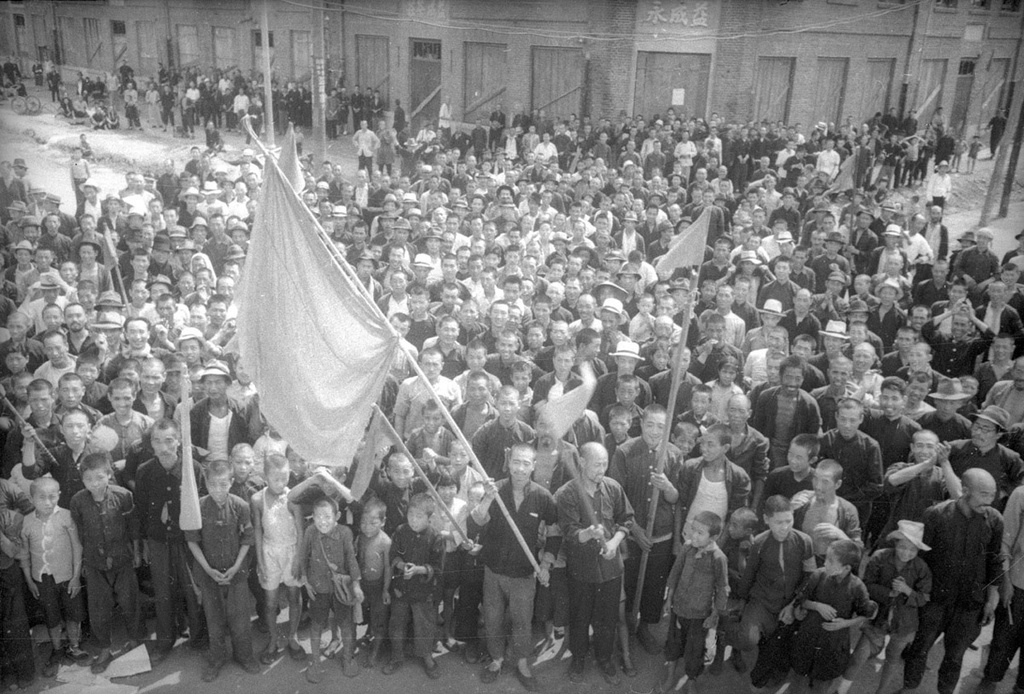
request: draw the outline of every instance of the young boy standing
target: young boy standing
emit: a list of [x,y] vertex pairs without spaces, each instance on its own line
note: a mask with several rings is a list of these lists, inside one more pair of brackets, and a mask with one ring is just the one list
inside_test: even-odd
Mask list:
[[92,661],[91,670],[95,675],[104,672],[114,657],[111,651],[111,619],[114,607],[118,606],[127,624],[128,645],[121,650],[126,653],[141,639],[139,615],[139,588],[135,571],[142,563],[138,537],[138,522],[132,493],[127,489],[110,483],[113,473],[110,454],[100,452],[88,454],[81,463],[81,475],[85,488],[72,498],[70,512],[81,538],[83,549],[83,571],[86,581],[89,618],[92,636],[102,650]]
[[[300,573],[310,592],[311,640],[312,661],[306,673],[307,680],[312,683],[320,683],[323,674],[320,662],[320,636],[327,624],[332,609],[344,637],[343,675],[353,678],[359,674],[359,664],[354,660],[355,632],[353,617],[353,605],[365,598],[361,586],[361,575],[355,552],[352,534],[349,528],[338,523],[340,515],[336,501],[328,496],[316,502],[313,511],[313,524],[306,529],[299,552]],[[335,577],[350,578],[353,604],[343,603],[335,591]]]
[[230,635],[234,657],[247,673],[256,674],[261,670],[253,655],[248,580],[248,553],[255,540],[249,505],[239,497],[230,494],[232,475],[230,465],[223,461],[213,461],[206,467],[205,476],[208,495],[200,499],[202,529],[185,531],[184,535],[195,561],[196,569],[193,573],[200,587],[209,636],[208,661],[202,673],[203,682],[214,682],[227,659],[225,639]]
[[679,659],[683,660],[687,682],[684,690],[693,693],[697,691],[695,679],[702,674],[704,666],[704,645],[708,630],[717,628],[719,617],[726,612],[728,592],[728,571],[727,558],[714,541],[722,532],[722,519],[712,511],[701,511],[690,520],[689,536],[674,564],[667,582],[668,589],[664,611],[672,615],[666,647],[667,672],[662,683],[662,691],[670,691],[676,685],[676,670]]
[[[32,481],[30,494],[35,511],[24,519],[21,533],[22,553],[20,559],[22,569],[29,592],[40,602],[52,645],[52,651],[42,673],[46,677],[54,677],[64,656],[76,662],[88,660],[90,655],[81,648],[81,623],[85,615],[81,590],[82,546],[69,511],[57,505],[61,492],[59,483],[50,477]],[[66,629],[69,643],[65,650],[62,646],[62,621]]]
[[360,522],[360,534],[356,541],[356,550],[365,598],[363,603],[364,615],[368,625],[369,648],[361,652],[362,664],[370,668],[376,663],[387,635],[388,607],[391,601],[390,590],[391,577],[390,564],[392,540],[383,530],[386,516],[386,505],[378,499],[372,497],[364,507]]
[[301,614],[301,583],[297,576],[299,572],[297,556],[299,540],[302,535],[302,519],[299,507],[288,500],[290,469],[288,458],[274,454],[267,457],[263,470],[267,486],[254,494],[249,501],[253,520],[255,547],[260,584],[266,595],[266,624],[270,636],[267,648],[260,657],[260,663],[272,664],[282,649],[281,636],[277,632],[277,611],[282,584],[287,593],[289,616],[289,628],[286,648],[294,660],[305,660],[306,654],[302,646],[298,644],[297,635]]
[[393,674],[402,666],[404,659],[404,644],[409,623],[412,622],[416,656],[422,658],[426,674],[433,680],[440,676],[439,667],[432,657],[437,615],[434,594],[441,568],[444,546],[442,539],[431,526],[430,520],[435,511],[434,499],[424,493],[414,494],[409,503],[406,518],[407,522],[398,528],[393,539],[391,565],[393,572],[391,610],[389,633],[393,650],[390,662],[382,669],[385,675]]

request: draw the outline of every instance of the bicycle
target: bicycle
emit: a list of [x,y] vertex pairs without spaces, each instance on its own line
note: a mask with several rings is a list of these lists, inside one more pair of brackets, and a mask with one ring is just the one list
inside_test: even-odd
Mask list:
[[40,99],[34,96],[25,97],[17,96],[12,98],[10,106],[16,114],[21,115],[27,114],[32,115],[38,114],[41,110],[42,106]]

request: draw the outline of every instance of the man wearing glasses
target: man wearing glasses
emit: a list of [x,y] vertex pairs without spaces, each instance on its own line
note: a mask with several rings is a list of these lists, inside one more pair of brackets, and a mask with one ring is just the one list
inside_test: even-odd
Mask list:
[[1000,444],[999,439],[1009,430],[1010,414],[1002,407],[991,405],[974,415],[971,430],[971,438],[950,443],[949,463],[953,470],[960,479],[969,468],[979,468],[989,472],[996,481],[998,490],[996,500],[992,505],[1001,512],[1005,506],[1007,498],[1014,488],[1024,483],[1024,465],[1019,454]]

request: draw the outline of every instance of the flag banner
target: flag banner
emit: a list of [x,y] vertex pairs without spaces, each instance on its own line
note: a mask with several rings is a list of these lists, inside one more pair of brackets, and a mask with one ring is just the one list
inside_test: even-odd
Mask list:
[[351,465],[375,403],[380,395],[399,342],[382,314],[335,263],[312,218],[277,164],[268,157],[243,278],[238,291],[238,348],[259,392],[263,414],[305,459],[324,459],[336,465]]
[[704,261],[705,250],[709,228],[710,216],[710,209],[705,208],[701,215],[675,238],[671,243],[669,251],[658,260],[655,268],[660,278],[667,278],[677,269],[701,265]]
[[558,397],[538,404],[537,411],[537,423],[538,435],[542,432],[556,441],[564,437],[578,419],[584,415],[587,406],[596,388],[597,379],[589,362],[582,362],[579,367],[582,380],[582,384]]
[[351,492],[355,499],[361,499],[371,484],[372,479],[381,459],[394,444],[388,436],[388,432],[382,423],[384,416],[382,412],[375,407],[369,424],[356,455],[355,462],[356,467],[351,480]]
[[830,186],[826,193],[840,192],[854,187],[854,178],[853,173],[855,156],[848,156],[841,164],[835,179]]
[[191,418],[190,414],[192,403],[191,382],[187,379],[183,379],[182,401],[177,408],[181,435],[182,475],[180,495],[179,525],[182,531],[193,531],[202,529],[202,523],[198,487],[198,481],[196,477],[191,438]]
[[294,129],[294,125],[290,123],[286,134],[281,143],[280,153],[278,157],[278,165],[294,191],[298,194],[302,193],[305,188],[305,181],[298,158]]

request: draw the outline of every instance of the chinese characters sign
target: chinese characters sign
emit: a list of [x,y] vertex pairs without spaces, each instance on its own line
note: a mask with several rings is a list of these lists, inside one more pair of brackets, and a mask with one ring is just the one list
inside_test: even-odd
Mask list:
[[677,32],[689,32],[704,33],[711,30],[716,18],[712,16],[718,9],[716,0],[641,0],[638,9],[638,28],[647,31],[651,30]]

